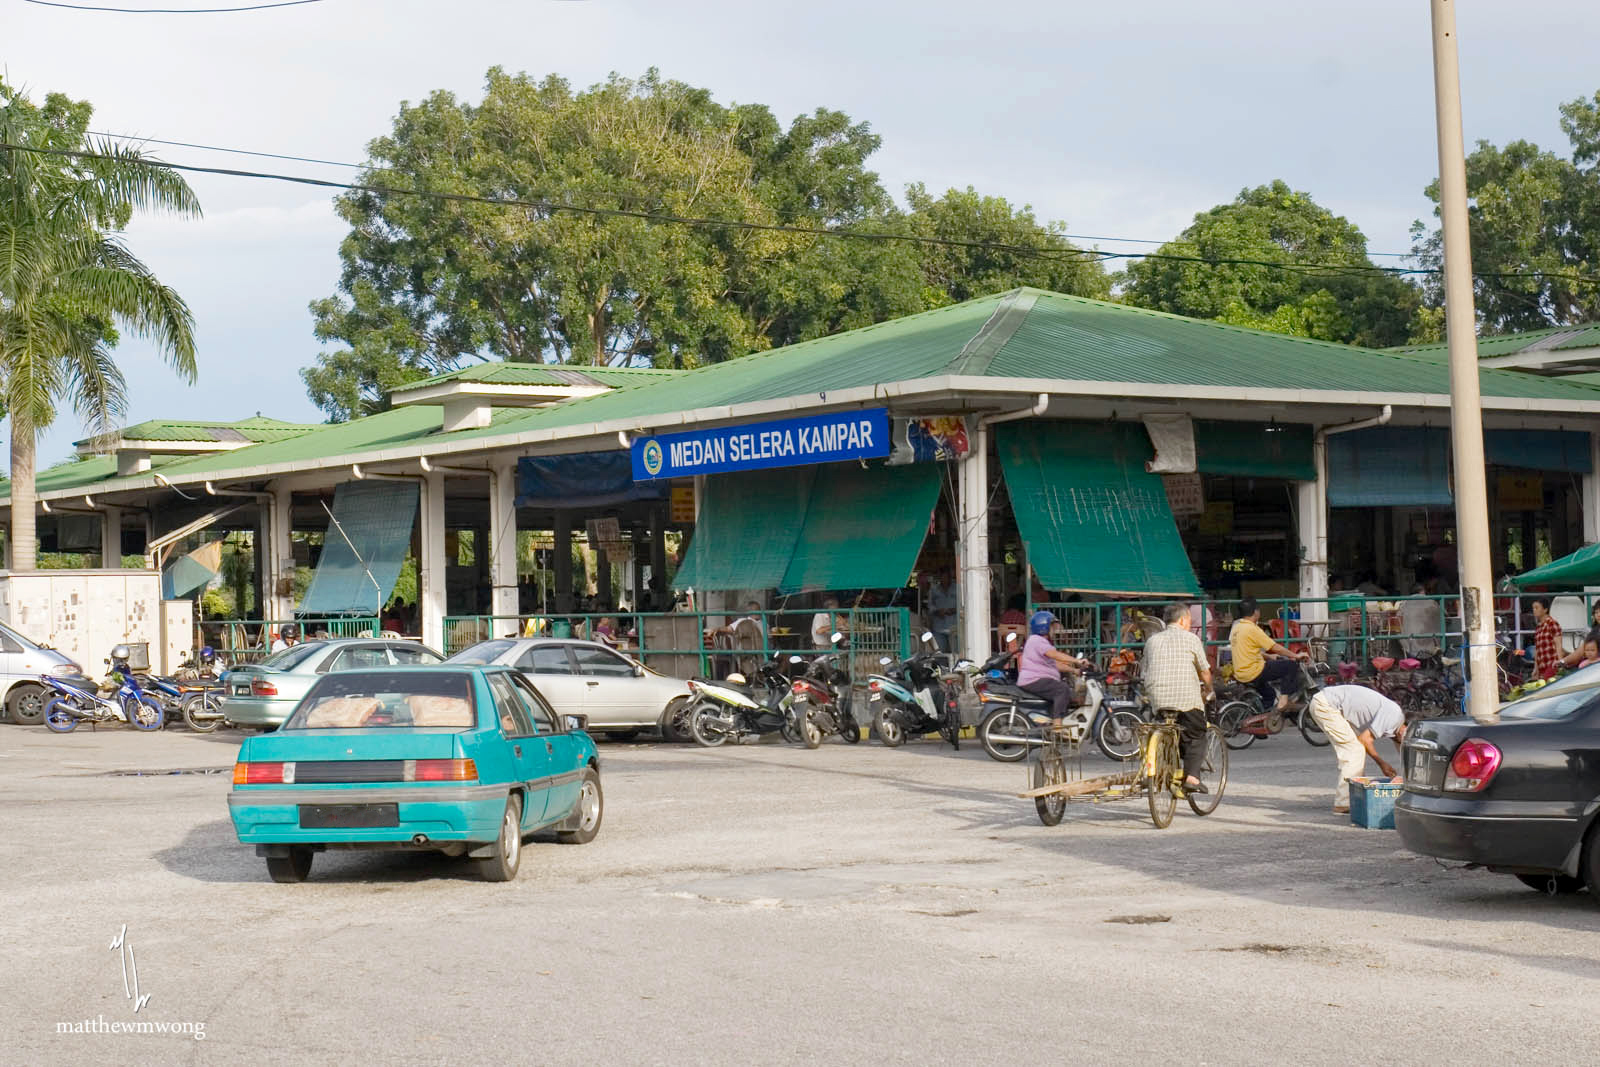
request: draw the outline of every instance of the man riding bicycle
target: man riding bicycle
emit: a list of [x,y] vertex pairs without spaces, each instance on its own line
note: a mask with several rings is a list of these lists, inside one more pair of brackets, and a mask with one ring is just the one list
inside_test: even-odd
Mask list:
[[1210,693],[1211,675],[1203,644],[1192,631],[1192,618],[1187,604],[1173,603],[1163,610],[1164,629],[1151,635],[1145,643],[1143,674],[1146,693],[1156,711],[1176,711],[1180,733],[1180,744],[1184,773],[1183,790],[1193,793],[1209,792],[1197,775],[1203,769],[1206,722],[1203,705]]
[[1274,701],[1276,710],[1282,711],[1288,708],[1290,690],[1296,687],[1300,661],[1310,659],[1307,653],[1294,653],[1279,644],[1259,626],[1261,610],[1254,598],[1246,597],[1239,602],[1239,614],[1230,631],[1229,642],[1232,656],[1233,676],[1238,681],[1249,684],[1267,701]]

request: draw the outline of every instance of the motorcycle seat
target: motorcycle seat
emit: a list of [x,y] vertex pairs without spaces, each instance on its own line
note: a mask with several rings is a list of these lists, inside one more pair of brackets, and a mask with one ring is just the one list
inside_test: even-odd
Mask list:
[[1398,664],[1401,670],[1410,671],[1418,670],[1421,666],[1421,661],[1415,658],[1408,657],[1400,660]]
[[1019,707],[1045,709],[1050,708],[1050,701],[1029,692],[1014,684],[997,684],[991,683],[987,688],[987,692],[1005,697],[1015,701]]

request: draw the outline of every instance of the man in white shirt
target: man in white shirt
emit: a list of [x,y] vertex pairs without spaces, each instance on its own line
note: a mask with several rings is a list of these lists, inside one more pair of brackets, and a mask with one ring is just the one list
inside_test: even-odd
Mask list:
[[1372,689],[1358,685],[1341,685],[1325,688],[1312,697],[1309,710],[1332,744],[1338,760],[1339,770],[1332,811],[1337,814],[1349,813],[1348,780],[1363,773],[1368,755],[1374,760],[1385,775],[1397,778],[1398,772],[1376,751],[1375,740],[1379,736],[1391,738],[1398,751],[1401,747],[1406,726],[1403,712],[1395,702]]
[[814,615],[811,626],[811,638],[814,649],[832,649],[832,633],[844,631],[844,623],[836,614],[840,604],[835,596],[829,595],[823,599],[823,610]]
[[954,645],[953,635],[957,625],[959,598],[955,584],[945,575],[940,574],[930,577],[924,606],[930,629],[934,634],[936,643],[940,651],[950,651]]
[[269,653],[276,653],[284,650],[298,643],[298,630],[295,624],[286,624],[280,629],[279,636],[271,644]]

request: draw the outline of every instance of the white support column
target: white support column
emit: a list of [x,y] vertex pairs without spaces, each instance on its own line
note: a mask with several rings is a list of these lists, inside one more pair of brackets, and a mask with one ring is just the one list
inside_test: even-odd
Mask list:
[[991,618],[988,525],[988,474],[987,451],[989,428],[979,425],[973,434],[969,453],[958,464],[958,487],[960,520],[958,530],[958,588],[960,635],[959,653],[978,662],[987,659],[991,645]]
[[517,467],[515,459],[494,464],[490,473],[489,531],[491,614],[497,617],[489,632],[493,637],[514,637],[518,634],[515,620],[497,618],[503,616],[515,616],[520,612],[517,567],[517,551],[518,537],[516,523]]
[[121,509],[117,507],[107,507],[102,509],[102,538],[101,567],[106,568],[121,568]]
[[1589,446],[1591,465],[1591,472],[1582,476],[1581,501],[1583,540],[1585,544],[1600,542],[1600,434],[1589,433]]
[[445,499],[445,483],[443,472],[434,471],[423,475],[420,505],[419,609],[423,645],[443,652],[444,640],[444,618],[446,614]]
[[1314,465],[1316,476],[1314,481],[1297,483],[1298,537],[1303,550],[1300,568],[1300,595],[1313,603],[1301,604],[1302,619],[1306,621],[1322,621],[1327,619],[1326,602],[1328,587],[1327,468],[1325,439],[1319,435],[1314,438]]
[[267,487],[273,498],[261,508],[265,542],[264,571],[266,589],[261,609],[262,619],[287,620],[292,618],[296,607],[293,591],[295,568],[292,543],[292,492],[274,483]]

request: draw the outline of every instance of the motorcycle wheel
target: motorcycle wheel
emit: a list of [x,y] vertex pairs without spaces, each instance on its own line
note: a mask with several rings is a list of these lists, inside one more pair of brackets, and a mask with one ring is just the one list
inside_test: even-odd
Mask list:
[[183,721],[190,731],[201,732],[213,732],[221,723],[220,704],[210,691],[192,694],[183,701],[181,709]]
[[1124,708],[1102,715],[1095,731],[1096,746],[1107,759],[1121,762],[1130,760],[1138,756],[1139,740],[1139,728],[1146,721],[1137,712]]
[[1226,746],[1231,749],[1240,750],[1247,748],[1256,741],[1256,734],[1240,729],[1245,720],[1257,713],[1248,702],[1235,700],[1223,705],[1217,712],[1215,722],[1224,739]]
[[858,744],[861,739],[861,728],[847,708],[841,708],[839,719],[839,735],[846,744]]
[[959,742],[961,725],[959,711],[953,702],[947,705],[944,721],[939,730],[940,736],[951,744],[954,750],[959,751]]
[[886,708],[879,711],[875,720],[875,727],[880,741],[887,747],[898,747],[905,743],[905,730],[898,720]]
[[78,717],[67,710],[65,701],[58,697],[48,701],[45,706],[43,721],[49,730],[59,733],[70,733],[78,726]]
[[811,714],[808,712],[796,717],[796,729],[804,746],[809,749],[819,748],[823,738],[822,729]]
[[1330,740],[1307,706],[1300,711],[1298,725],[1304,739],[1310,744],[1317,747],[1325,747],[1330,744]]
[[1002,762],[1018,762],[1026,758],[1030,745],[1025,741],[1008,741],[998,739],[1007,737],[1028,738],[1032,736],[1032,725],[1027,716],[1016,707],[1002,707],[986,716],[979,726],[978,731],[980,743],[990,758]]
[[710,719],[719,718],[711,708],[700,708],[690,719],[690,735],[695,742],[704,747],[718,747],[728,740],[729,734],[721,729],[710,726]]
[[124,700],[122,705],[123,711],[130,725],[139,730],[152,731],[161,729],[165,721],[165,711],[141,699],[132,698]]

